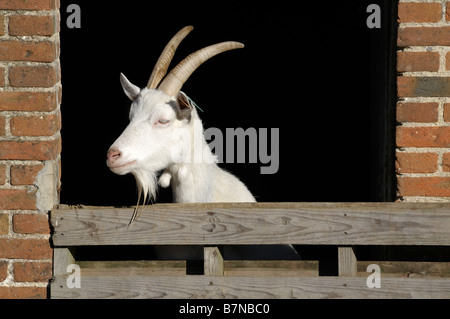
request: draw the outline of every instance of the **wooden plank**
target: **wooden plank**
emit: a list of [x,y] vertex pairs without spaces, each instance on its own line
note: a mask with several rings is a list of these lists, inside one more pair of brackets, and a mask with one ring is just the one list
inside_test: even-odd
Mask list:
[[[76,263],[81,269],[83,276],[99,276],[103,275],[110,276],[186,276],[186,261],[148,260],[130,261],[120,260],[108,261],[77,261]],[[318,261],[292,260],[224,260],[224,275],[232,276],[265,277],[313,277],[318,275]]]
[[211,277],[207,276],[159,277],[126,276],[128,277],[107,276],[87,277],[83,276],[81,280],[81,288],[67,289],[64,278],[57,278],[50,285],[50,296],[55,299],[64,298],[81,298],[88,299],[111,298],[167,298],[171,299],[186,298],[235,298],[258,299],[289,298],[381,298],[385,299],[398,298],[428,298],[432,299],[443,298],[450,298],[450,279],[422,279],[400,278],[387,278],[381,280],[381,288],[368,288],[366,284],[366,278],[316,277],[316,278],[276,277],[263,278],[259,277],[231,277],[221,276]]
[[434,262],[412,261],[358,261],[358,276],[368,276],[367,269],[370,264],[376,264],[380,266],[381,272],[383,278],[388,277],[420,278],[450,278],[450,262]]
[[223,276],[224,274],[224,261],[221,253],[218,247],[204,247],[204,275],[209,276]]
[[77,265],[81,268],[82,276],[162,276],[186,276],[186,261],[158,261],[152,260],[126,261],[120,260],[118,261],[77,261]]
[[63,276],[67,274],[67,267],[72,264],[75,264],[75,259],[73,254],[72,249],[66,248],[55,248],[53,251],[53,276]]
[[[97,276],[101,275],[112,276],[132,276],[136,275],[141,276],[186,276],[186,261],[172,261],[150,260],[128,261],[110,261],[76,261],[76,263],[81,269],[83,276]],[[313,277],[318,276],[318,261],[304,260],[224,260],[224,276],[251,277]],[[367,277],[370,273],[367,272],[367,267],[371,264],[376,264],[380,266],[382,277],[413,278],[450,278],[450,262],[373,261],[358,261],[358,277]]]
[[313,277],[318,276],[319,265],[319,261],[303,260],[224,260],[224,276],[251,277]]
[[254,245],[262,244],[337,245],[450,245],[450,204],[446,203],[252,203],[211,203],[207,204],[158,204],[145,207],[139,219],[127,227],[134,208],[93,208],[52,210],[51,221],[54,231],[52,238],[55,246],[104,245],[215,245],[247,244]]
[[353,247],[338,247],[338,270],[339,276],[354,277],[358,276],[357,275],[357,261],[355,253]]

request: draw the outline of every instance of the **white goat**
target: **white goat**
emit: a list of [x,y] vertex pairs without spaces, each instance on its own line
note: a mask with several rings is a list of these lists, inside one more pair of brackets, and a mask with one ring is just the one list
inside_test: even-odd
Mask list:
[[[107,154],[107,166],[115,173],[121,175],[129,173],[133,174],[137,183],[139,194],[143,194],[145,204],[147,196],[155,197],[157,186],[157,173],[163,170],[158,183],[163,187],[172,186],[174,202],[187,203],[210,202],[255,202],[255,199],[247,188],[238,178],[219,167],[203,136],[203,127],[196,109],[191,101],[180,89],[188,78],[203,62],[216,55],[228,50],[243,48],[243,44],[236,42],[224,42],[206,47],[190,55],[181,62],[164,78],[170,63],[179,44],[194,27],[188,26],[179,31],[166,46],[156,64],[146,88],[140,89],[134,85],[121,73],[120,79],[123,89],[132,102],[130,113],[130,123],[110,148]],[[201,160],[195,159],[196,155],[200,154]],[[136,217],[136,209],[132,219],[133,221]]]
[[[213,56],[224,51],[244,47],[238,42],[226,42],[207,47],[192,54],[175,67],[159,85],[159,82],[164,76],[178,44],[193,28],[185,26],[167,45],[154,69],[147,87],[141,90],[129,82],[125,76],[121,73],[121,82],[126,95],[131,99],[130,122],[127,128],[113,144],[107,154],[107,165],[115,173],[120,175],[131,173],[135,176],[140,191],[147,195],[154,196],[157,187],[156,178],[158,172],[165,169],[158,182],[163,188],[172,185],[175,202],[187,203],[200,202],[254,202],[255,200],[244,184],[231,174],[219,168],[212,153],[203,137],[203,128],[196,109],[184,93],[180,91],[183,84],[201,63]],[[200,164],[193,158],[195,153],[200,153],[202,157]],[[201,150],[191,150],[197,145],[201,146]],[[194,139],[201,136],[201,144]],[[182,136],[186,131],[190,136]]]

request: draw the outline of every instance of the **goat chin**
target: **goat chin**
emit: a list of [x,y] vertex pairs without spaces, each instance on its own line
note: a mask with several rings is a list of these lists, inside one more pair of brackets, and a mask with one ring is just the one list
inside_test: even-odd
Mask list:
[[156,172],[151,171],[142,169],[138,169],[131,172],[135,178],[138,190],[138,206],[140,201],[141,196],[143,195],[143,202],[145,206],[146,201],[156,197],[157,187],[158,187],[157,180]]

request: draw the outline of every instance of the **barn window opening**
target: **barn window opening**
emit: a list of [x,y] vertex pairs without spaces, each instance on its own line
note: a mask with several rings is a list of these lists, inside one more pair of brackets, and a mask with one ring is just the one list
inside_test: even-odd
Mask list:
[[[185,3],[174,12],[167,3],[152,4],[152,12],[170,11],[173,16],[168,20],[165,15],[148,17],[148,10],[135,10],[134,6],[106,6],[102,3],[61,0],[61,62],[63,95],[62,108],[62,179],[61,203],[109,206],[131,206],[136,204],[137,194],[134,177],[130,175],[120,176],[113,174],[106,166],[106,151],[127,125],[130,102],[120,87],[119,76],[122,71],[134,83],[143,88],[162,49],[173,34],[186,25],[194,25],[195,29],[183,42],[176,53],[172,67],[188,54],[207,45],[231,39],[244,43],[246,48],[205,62],[182,88],[204,110],[199,113],[205,127],[220,131],[225,137],[227,130],[277,130],[279,156],[271,162],[278,165],[275,174],[261,174],[262,159],[252,160],[250,137],[246,137],[244,157],[235,156],[234,162],[226,162],[228,150],[224,147],[222,167],[230,171],[244,182],[259,202],[297,201],[362,202],[395,200],[396,185],[394,168],[395,86],[396,1],[346,1],[302,4],[301,8],[289,1],[254,5],[246,1],[232,1],[200,9],[197,4]],[[66,21],[73,12],[64,9],[76,2],[81,10],[80,28],[66,28]],[[159,190],[155,202],[172,202],[171,188]],[[379,6],[380,14],[369,8],[373,3]],[[269,133],[267,156],[271,149]],[[234,152],[240,152],[235,142]]]

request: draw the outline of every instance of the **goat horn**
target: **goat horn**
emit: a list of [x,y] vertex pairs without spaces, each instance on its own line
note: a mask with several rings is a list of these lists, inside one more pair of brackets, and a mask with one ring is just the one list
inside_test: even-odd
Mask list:
[[244,47],[243,43],[229,41],[220,43],[206,47],[191,54],[178,64],[165,78],[158,88],[160,90],[171,96],[175,96],[180,90],[183,85],[195,70],[203,63],[210,58],[223,52]]
[[166,74],[168,68],[177,48],[183,39],[193,30],[193,26],[186,26],[177,33],[170,41],[166,46],[160,56],[153,70],[147,85],[147,88],[152,89],[156,88],[162,79]]

